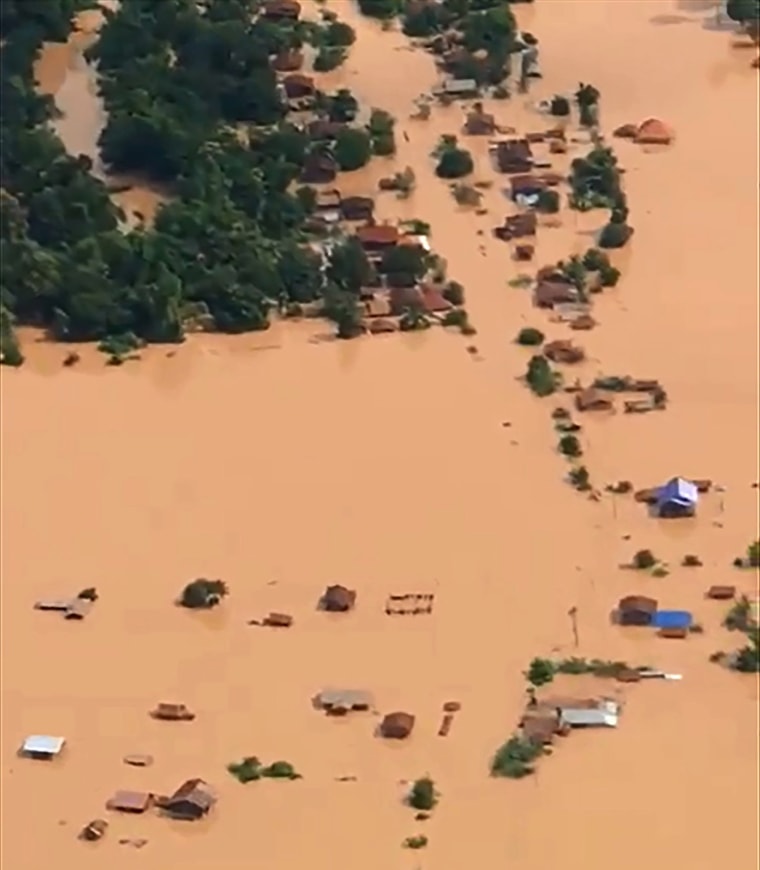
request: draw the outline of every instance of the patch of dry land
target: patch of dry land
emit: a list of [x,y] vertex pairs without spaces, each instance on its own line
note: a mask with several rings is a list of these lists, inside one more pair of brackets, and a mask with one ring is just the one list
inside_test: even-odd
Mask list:
[[[554,401],[537,399],[517,380],[531,352],[512,343],[520,327],[536,325],[554,339],[574,335],[532,308],[528,291],[508,286],[520,268],[490,231],[507,210],[498,182],[484,195],[485,216],[457,207],[428,156],[441,135],[460,131],[462,105],[435,109],[427,122],[406,120],[436,77],[431,57],[358,14],[347,0],[330,0],[359,35],[346,64],[327,78],[397,116],[399,153],[341,181],[344,192],[367,193],[396,169],[413,166],[418,186],[411,199],[378,198],[381,219],[425,218],[453,276],[465,284],[479,355],[466,354],[466,338],[440,330],[342,342],[308,342],[309,325],[280,324],[262,336],[192,338],[172,355],[154,346],[136,363],[109,369],[93,350],[71,371],[60,366],[67,348],[27,345],[27,365],[2,374],[2,858],[8,870],[183,867],[187,870],[457,868],[656,867],[751,870],[757,859],[758,680],[710,664],[709,653],[738,645],[720,626],[724,605],[703,599],[706,586],[730,582],[751,595],[757,575],[730,567],[757,532],[758,298],[757,74],[726,34],[704,27],[705,4],[565,0],[514,7],[522,25],[539,36],[543,76],[526,96],[485,103],[500,123],[524,132],[546,127],[531,105],[586,80],[600,89],[603,131],[655,115],[673,125],[676,144],[658,153],[616,141],[636,237],[615,257],[624,277],[594,304],[598,328],[582,336],[588,359],[577,370],[586,382],[603,371],[662,379],[671,402],[663,414],[583,416],[585,460],[597,485],[624,478],[649,487],[677,474],[710,478],[726,490],[703,497],[695,520],[657,522],[630,498],[588,500],[565,484],[549,417]],[[683,681],[613,684],[626,700],[619,728],[576,732],[526,780],[490,778],[491,754],[512,732],[525,703],[524,667],[536,656],[620,659],[682,673]],[[117,788],[168,793],[194,775],[214,784],[220,799],[208,818],[196,823],[105,812],[104,803]],[[610,625],[608,609],[629,591],[692,610],[705,631],[680,641]],[[371,690],[379,714],[406,709],[417,719],[406,741],[379,740],[372,712],[337,719],[315,712],[309,699],[327,685]],[[585,250],[602,217],[562,210],[560,228],[538,230],[536,260],[539,266]],[[185,583],[200,575],[223,578],[231,592],[218,608],[198,614],[172,606]],[[289,759],[303,779],[239,784],[225,769],[229,763],[254,754],[265,762]],[[96,586],[101,597],[84,622],[36,611],[32,602]],[[403,801],[410,781],[429,773],[442,795],[429,821],[418,821]],[[34,732],[66,736],[65,752],[49,764],[17,758],[19,742]],[[434,592],[432,615],[387,617],[388,593]],[[357,590],[356,607],[345,615],[318,612],[316,598],[333,582]],[[668,577],[633,576],[617,566],[647,547],[672,566]],[[147,713],[161,701],[184,702],[196,717],[188,722],[155,721]],[[78,843],[78,828],[101,815],[111,822],[102,843]],[[477,177],[494,180],[485,138],[472,139]],[[246,625],[273,610],[294,615],[292,628],[279,630]],[[436,736],[444,701],[462,703],[448,737]],[[401,849],[404,839],[424,832],[430,843],[419,852]],[[123,764],[129,752],[154,756],[149,768]],[[685,552],[700,555],[702,568],[678,567]],[[579,647],[574,646],[568,610],[576,607]],[[119,839],[146,838],[139,855]]]

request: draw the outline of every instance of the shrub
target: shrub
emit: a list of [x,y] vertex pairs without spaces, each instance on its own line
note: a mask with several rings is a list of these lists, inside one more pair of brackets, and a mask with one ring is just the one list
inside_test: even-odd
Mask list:
[[346,47],[351,45],[355,42],[356,36],[355,32],[351,26],[341,21],[332,21],[325,29],[325,40],[328,45],[338,47]]
[[292,764],[286,761],[279,760],[274,762],[267,766],[261,769],[261,776],[266,778],[295,780],[301,778]]
[[180,598],[180,605],[191,609],[206,609],[211,608],[219,604],[223,598],[229,594],[228,588],[222,580],[211,580],[200,578],[188,584],[184,589]]
[[536,688],[549,683],[554,679],[555,669],[553,663],[549,660],[536,657],[531,661],[528,669],[524,675],[529,683]]
[[372,150],[370,137],[365,131],[351,128],[344,128],[338,134],[335,145],[334,155],[339,166],[342,171],[352,171],[357,170],[366,165],[371,157]]
[[570,483],[580,492],[591,490],[590,475],[588,469],[582,465],[571,469],[568,476]]
[[538,329],[531,327],[526,327],[521,329],[517,336],[516,341],[519,345],[526,346],[538,346],[544,343],[545,337],[543,333]]
[[261,779],[261,764],[258,758],[254,756],[244,758],[241,762],[230,763],[226,769],[243,784]]
[[628,241],[633,233],[633,229],[624,223],[616,223],[610,222],[604,226],[600,234],[598,243],[601,248],[614,249],[623,247]]
[[746,596],[742,596],[733,604],[723,620],[724,627],[729,630],[733,630],[746,631],[750,625],[751,608],[749,600]]
[[654,555],[651,550],[644,549],[636,552],[633,557],[632,562],[633,567],[640,570],[647,570],[652,568],[656,565],[658,560]]
[[559,449],[562,454],[568,457],[574,458],[582,455],[582,449],[579,441],[577,437],[571,434],[567,434],[562,437],[559,442]]
[[533,762],[545,751],[537,744],[514,735],[498,749],[491,763],[491,775],[494,776],[518,779],[529,775],[534,772]]
[[457,306],[463,305],[465,301],[465,294],[463,285],[454,281],[450,281],[445,286],[442,293],[443,297],[451,304]]
[[328,72],[336,69],[343,64],[347,56],[345,50],[336,46],[322,46],[316,55],[313,62],[313,67],[316,72]]
[[582,259],[583,266],[589,271],[599,271],[610,265],[609,257],[601,250],[597,248],[591,248],[587,250]]
[[750,567],[760,567],[760,540],[756,540],[749,545],[747,552],[747,560]]
[[526,380],[530,388],[537,396],[542,397],[548,396],[555,392],[557,386],[555,374],[551,368],[546,358],[540,355],[534,355],[529,362],[526,376]]
[[78,599],[85,600],[93,602],[97,601],[99,596],[95,587],[89,587],[80,591],[77,596]]
[[409,805],[415,809],[423,811],[428,811],[433,809],[436,805],[438,801],[438,797],[433,780],[428,777],[423,777],[414,782],[408,798]]
[[544,189],[539,192],[536,205],[537,210],[543,213],[550,214],[557,213],[560,209],[560,195],[556,190],[550,189]]
[[492,94],[492,98],[498,100],[504,100],[509,99],[510,95],[508,88],[505,85],[501,84],[496,86],[493,90]]
[[455,147],[443,150],[439,158],[439,161],[435,171],[438,177],[446,179],[455,179],[463,177],[472,173],[474,169],[474,163],[471,155],[467,150]]
[[552,99],[550,105],[550,114],[556,117],[565,117],[569,116],[571,109],[570,101],[563,96],[555,95]]
[[614,287],[618,282],[621,275],[620,270],[613,266],[608,264],[605,264],[599,270],[599,276],[600,282],[603,287]]
[[421,849],[428,845],[428,838],[424,835],[417,835],[405,839],[403,843],[404,848],[413,849]]

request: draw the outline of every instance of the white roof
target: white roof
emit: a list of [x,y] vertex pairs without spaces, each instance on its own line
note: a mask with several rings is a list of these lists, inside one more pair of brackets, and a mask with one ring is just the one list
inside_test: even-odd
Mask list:
[[61,737],[42,735],[31,735],[25,739],[23,746],[23,751],[27,753],[57,755],[62,749],[65,742],[65,738]]

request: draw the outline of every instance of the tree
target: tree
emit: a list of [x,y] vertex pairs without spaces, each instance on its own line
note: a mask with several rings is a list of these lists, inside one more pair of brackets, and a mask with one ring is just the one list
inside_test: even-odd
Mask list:
[[542,397],[550,395],[555,392],[557,387],[555,375],[551,368],[547,359],[541,355],[534,355],[529,362],[526,377],[526,381],[530,388],[537,396]]
[[726,13],[731,20],[741,24],[750,24],[760,22],[760,0],[727,0],[726,7]]
[[342,171],[354,171],[360,169],[368,163],[371,157],[371,139],[365,131],[352,128],[345,128],[340,130],[336,139],[334,153],[336,161]]
[[423,248],[403,245],[389,248],[383,253],[381,261],[377,270],[386,277],[389,285],[395,287],[414,287],[427,271],[427,258]]
[[747,560],[750,567],[760,567],[760,540],[756,540],[748,546],[747,553]]
[[569,481],[577,490],[582,492],[591,489],[590,474],[586,466],[580,465],[571,469],[568,476]]
[[445,149],[441,154],[435,171],[438,177],[446,179],[455,179],[463,177],[472,173],[474,169],[474,163],[471,154],[466,150],[455,147]]
[[346,291],[331,283],[324,294],[324,315],[335,324],[337,329],[336,333],[338,338],[348,340],[361,335],[363,331],[362,321],[357,298],[354,294]]
[[209,580],[201,578],[190,583],[184,588],[180,600],[182,606],[192,609],[208,609],[217,605],[230,593],[224,581],[218,580]]
[[369,123],[367,128],[372,141],[373,152],[377,155],[382,156],[389,156],[396,152],[396,146],[394,132],[395,120],[389,113],[382,110],[373,108],[371,114]]
[[599,237],[598,243],[601,248],[610,249],[615,249],[623,247],[629,240],[634,230],[626,224],[611,221],[603,227]]
[[449,281],[444,287],[442,295],[448,302],[455,306],[462,306],[465,301],[465,294],[464,287],[459,283],[455,281]]
[[356,35],[354,29],[349,25],[340,21],[332,21],[326,27],[324,33],[324,38],[327,45],[334,47],[347,47],[352,45],[356,39]]
[[582,449],[579,441],[577,437],[571,434],[566,434],[559,440],[559,449],[562,454],[571,458],[576,458],[582,455]]
[[632,562],[633,567],[640,570],[647,570],[652,568],[656,565],[658,560],[654,555],[651,550],[646,549],[635,552]]
[[533,763],[544,751],[539,743],[527,740],[517,736],[513,736],[496,752],[491,765],[491,775],[501,777],[520,779],[530,775],[534,772]]
[[517,343],[524,346],[538,346],[544,343],[545,337],[541,331],[535,328],[529,327],[524,327],[518,334],[516,340]]
[[340,89],[333,95],[329,97],[327,107],[329,120],[342,123],[348,123],[354,120],[358,114],[359,110],[359,103],[349,89]]
[[560,196],[558,192],[552,189],[544,189],[539,192],[536,207],[538,211],[549,214],[557,213],[560,208]]
[[532,686],[538,688],[553,681],[555,673],[555,668],[553,663],[549,660],[536,657],[531,661],[528,669],[525,673],[525,677]]
[[317,72],[327,72],[338,68],[345,60],[347,56],[345,50],[339,47],[321,46],[313,61],[313,69]]
[[596,125],[598,118],[598,105],[600,93],[593,85],[580,83],[575,93],[575,99],[579,108],[581,124],[588,127]]
[[360,242],[355,236],[350,236],[339,244],[334,246],[330,252],[327,269],[327,278],[338,287],[357,296],[362,287],[368,286],[374,278],[374,271]]
[[424,777],[415,781],[410,792],[408,800],[411,807],[421,811],[429,811],[433,809],[437,803],[438,798],[434,783],[432,779],[428,777]]
[[393,17],[398,13],[400,6],[399,0],[359,0],[359,10],[363,15],[380,19],[389,19]]

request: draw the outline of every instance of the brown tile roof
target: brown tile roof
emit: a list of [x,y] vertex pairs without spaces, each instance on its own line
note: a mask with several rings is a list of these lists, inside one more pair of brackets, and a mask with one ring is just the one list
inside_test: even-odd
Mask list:
[[356,235],[362,245],[377,245],[388,246],[397,245],[399,238],[399,232],[397,227],[388,225],[376,225],[370,226],[362,227],[357,230]]
[[445,299],[440,289],[433,286],[424,286],[421,288],[422,304],[423,309],[429,313],[433,313],[447,311],[453,307],[451,303]]

